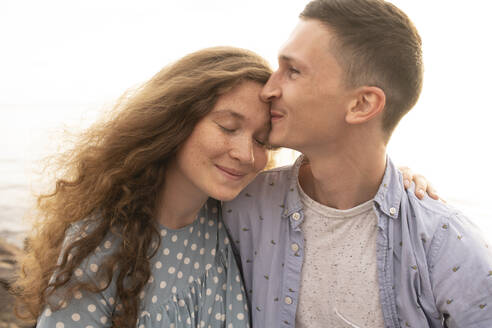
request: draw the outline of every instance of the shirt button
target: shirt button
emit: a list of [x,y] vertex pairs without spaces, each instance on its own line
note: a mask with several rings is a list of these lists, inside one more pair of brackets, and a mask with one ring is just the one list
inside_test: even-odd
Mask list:
[[299,245],[295,243],[291,244],[291,249],[295,252],[297,252],[299,249]]
[[391,207],[389,211],[391,215],[395,215],[397,211],[396,210],[393,206],[392,209]]
[[292,218],[296,221],[298,221],[300,218],[301,217],[299,213],[298,212],[294,212],[296,213],[293,213]]
[[285,297],[285,303],[289,305],[291,305],[293,302],[292,298],[290,297]]

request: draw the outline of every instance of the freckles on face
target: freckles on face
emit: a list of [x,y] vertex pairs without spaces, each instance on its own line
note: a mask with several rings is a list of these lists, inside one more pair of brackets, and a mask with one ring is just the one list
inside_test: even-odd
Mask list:
[[197,123],[192,133],[181,148],[176,157],[177,167],[182,175],[195,190],[220,200],[229,200],[233,198],[265,167],[267,160],[267,150],[264,144],[268,141],[269,125],[269,105],[261,101],[259,95],[262,85],[254,82],[243,82],[227,93],[219,97],[216,104],[210,113]]

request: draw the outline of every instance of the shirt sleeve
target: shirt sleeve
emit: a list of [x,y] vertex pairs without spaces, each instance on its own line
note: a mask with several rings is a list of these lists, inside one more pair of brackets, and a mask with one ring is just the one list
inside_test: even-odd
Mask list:
[[52,311],[48,305],[38,319],[37,328],[69,328],[83,328],[112,327],[111,319],[113,310],[114,300],[112,297],[108,297],[102,293],[92,293],[83,291],[75,293],[73,298],[64,306],[56,311]]
[[[74,292],[67,302],[62,301],[61,295],[65,292],[63,287],[52,295],[49,303],[62,305],[57,309],[53,309],[47,304],[45,308],[38,319],[37,328],[83,328],[112,327],[112,322],[111,318],[116,306],[116,287],[114,278],[109,286],[101,292],[95,293],[83,290]],[[103,282],[98,282],[96,277],[101,265],[107,256],[109,255],[118,247],[119,243],[115,241],[114,236],[108,235],[99,247],[83,261],[79,267],[75,269],[72,279],[87,282],[92,282],[101,287]],[[69,240],[75,238],[84,233],[77,224],[67,230],[63,248],[65,248]]]
[[444,223],[440,230],[442,235],[436,240],[440,240],[439,246],[432,251],[434,256],[430,258],[430,270],[436,304],[439,310],[445,316],[447,326],[451,328],[465,327],[470,328],[487,328],[492,327],[492,252],[487,243],[482,237],[478,230],[467,218],[460,214],[456,214],[448,223]]

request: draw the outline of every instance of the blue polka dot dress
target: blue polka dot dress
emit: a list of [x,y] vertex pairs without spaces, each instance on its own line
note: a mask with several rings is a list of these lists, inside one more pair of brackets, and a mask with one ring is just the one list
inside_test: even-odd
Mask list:
[[[246,297],[241,277],[226,231],[220,218],[220,205],[217,201],[210,199],[200,212],[197,219],[189,226],[176,230],[160,227],[161,244],[156,254],[151,260],[152,274],[146,286],[140,294],[140,309],[136,328],[224,327],[228,328],[249,327],[249,316]],[[68,304],[62,304],[61,310],[53,311],[47,306],[38,320],[37,328],[83,328],[112,327],[111,317],[121,306],[116,298],[116,286],[113,281],[108,288],[97,294],[84,291],[76,291]],[[87,258],[74,273],[78,279],[95,279],[99,267],[105,256],[120,244],[116,236],[111,235],[106,238],[93,255]]]

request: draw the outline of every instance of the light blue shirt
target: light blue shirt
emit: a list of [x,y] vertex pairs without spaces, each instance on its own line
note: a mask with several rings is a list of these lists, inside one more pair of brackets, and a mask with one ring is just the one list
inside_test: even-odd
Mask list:
[[[377,255],[379,294],[374,296],[379,297],[386,328],[407,327],[421,328],[430,327],[492,328],[492,252],[473,224],[459,212],[447,205],[429,198],[419,201],[412,190],[404,191],[401,174],[388,157],[384,178],[374,199],[373,208],[378,218]],[[236,248],[240,254],[246,288],[249,296],[254,327],[294,327],[299,293],[304,252],[303,232],[300,227],[304,215],[297,185],[299,167],[303,164],[301,156],[294,165],[263,172],[234,200],[223,205],[223,215]]]

